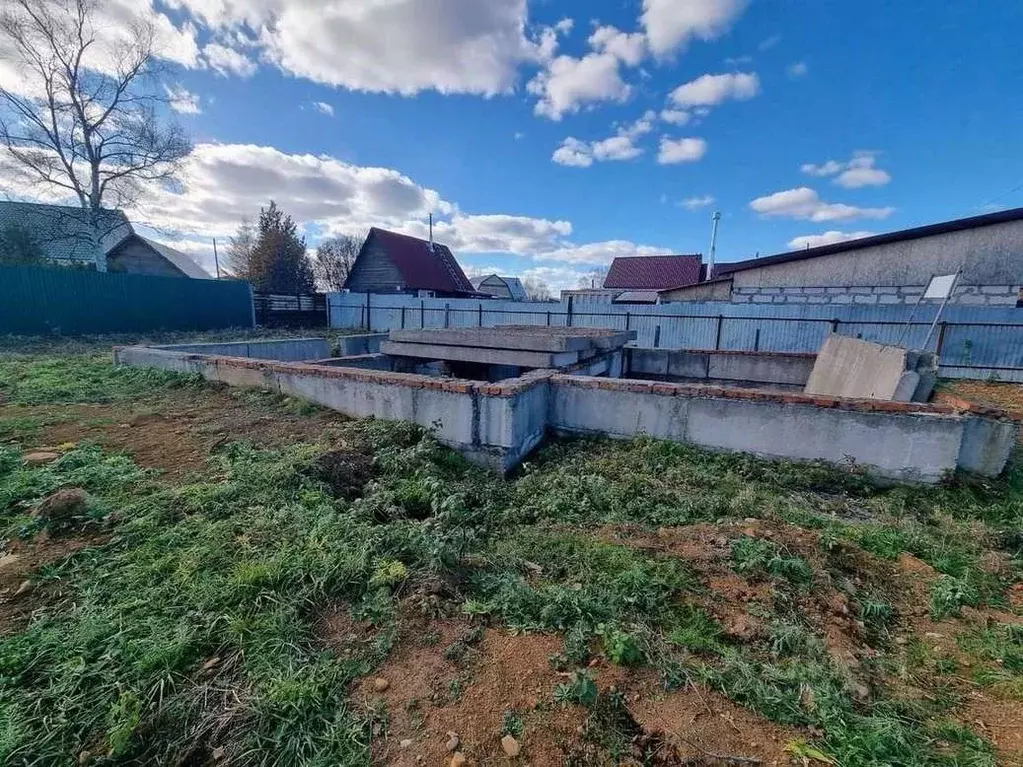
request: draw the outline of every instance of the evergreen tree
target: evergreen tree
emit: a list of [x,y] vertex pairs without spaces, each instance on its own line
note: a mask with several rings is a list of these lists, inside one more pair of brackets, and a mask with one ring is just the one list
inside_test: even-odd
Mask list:
[[26,228],[18,224],[9,224],[0,231],[0,264],[27,264],[38,265],[46,261],[44,252],[32,233]]
[[306,256],[306,242],[297,233],[297,227],[291,216],[283,213],[272,200],[269,207],[261,210],[257,227],[256,238],[251,254],[249,279],[256,291],[273,293],[300,294],[313,292],[315,283],[311,264]]

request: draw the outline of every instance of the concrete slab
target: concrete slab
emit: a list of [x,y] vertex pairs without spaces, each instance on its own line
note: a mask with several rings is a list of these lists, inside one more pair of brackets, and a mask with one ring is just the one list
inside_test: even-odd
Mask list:
[[410,330],[392,330],[389,337],[392,342],[521,350],[556,353],[597,349],[604,350],[618,348],[637,337],[635,331],[618,331],[613,329],[577,328],[530,326],[500,326],[493,328],[465,328]]
[[[853,338],[832,334],[826,340],[820,351],[804,390],[808,394],[863,399],[871,399],[893,401],[907,368],[907,350],[899,347],[884,345]],[[915,390],[915,382],[912,388],[905,386],[900,394],[909,397]]]
[[386,355],[423,359],[479,363],[491,365],[503,365],[535,369],[558,368],[577,363],[580,356],[578,351],[556,353],[507,349],[499,349],[420,343],[409,343],[390,341],[382,344],[381,351]]

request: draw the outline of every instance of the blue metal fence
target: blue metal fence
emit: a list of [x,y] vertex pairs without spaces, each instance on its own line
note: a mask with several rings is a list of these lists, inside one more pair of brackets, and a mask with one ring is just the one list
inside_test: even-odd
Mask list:
[[[327,297],[332,328],[365,328],[379,333],[398,328],[486,327],[511,324],[618,328],[637,331],[639,347],[791,352],[817,352],[827,335],[833,333],[919,348],[924,344],[938,308],[932,304],[921,306],[911,324],[912,306],[727,304],[718,302],[676,303],[651,306],[616,305],[574,297],[571,302],[525,303],[506,301],[455,299],[421,299],[410,296],[334,293]],[[952,377],[1023,381],[1023,308],[949,306],[926,346],[940,354],[943,375]]]
[[0,334],[78,334],[167,330],[206,330],[233,327],[253,327],[253,314],[250,285],[246,282],[227,280],[222,281],[105,273],[62,267],[1,266],[0,271]]

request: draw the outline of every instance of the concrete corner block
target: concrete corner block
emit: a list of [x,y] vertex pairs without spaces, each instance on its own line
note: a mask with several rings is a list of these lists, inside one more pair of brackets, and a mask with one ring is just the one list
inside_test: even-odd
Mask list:
[[996,477],[1002,472],[1015,445],[1018,437],[1019,425],[1016,421],[998,420],[969,415],[965,419],[962,442],[956,465],[962,470],[990,477]]

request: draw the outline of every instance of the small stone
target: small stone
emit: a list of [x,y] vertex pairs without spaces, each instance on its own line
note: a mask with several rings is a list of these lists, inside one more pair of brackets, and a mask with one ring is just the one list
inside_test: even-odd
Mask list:
[[521,751],[521,746],[517,740],[512,735],[508,734],[501,739],[501,743],[502,749],[507,756],[512,757],[517,757]]
[[0,556],[0,570],[10,567],[16,564],[21,558],[19,555],[11,553],[6,553],[2,556]]
[[449,763],[449,767],[464,767],[468,762],[466,756],[461,752],[455,752],[452,756]]
[[226,751],[225,747],[219,746],[212,749],[212,758],[215,760],[220,760],[224,758]]
[[389,688],[390,684],[388,680],[382,677],[378,677],[373,680],[373,687],[374,691],[379,692],[384,692]]
[[854,682],[850,685],[849,692],[854,700],[860,703],[865,703],[869,701],[870,697],[870,690],[865,684]]
[[447,741],[445,747],[448,752],[453,752],[457,750],[460,744],[460,739],[458,735],[453,732],[449,732]]
[[213,657],[206,661],[203,665],[202,669],[205,671],[211,670],[219,664],[221,660],[219,657]]
[[24,580],[19,586],[14,595],[16,597],[22,595],[31,591],[33,587],[31,582],[28,580]]
[[83,765],[87,763],[91,758],[91,754],[88,750],[84,750],[79,753],[77,761],[79,765]]
[[907,645],[909,640],[906,637],[900,636],[895,638],[895,643],[898,645],[903,646]]
[[410,739],[404,739],[400,741],[399,746],[403,749],[407,749],[412,745],[413,741]]
[[35,451],[25,455],[23,459],[24,465],[30,467],[36,467],[45,465],[53,462],[60,458],[60,454],[55,452],[45,451]]
[[85,516],[87,509],[87,496],[84,490],[77,488],[72,488],[58,491],[45,498],[35,510],[35,516],[48,524],[67,525],[77,518]]

